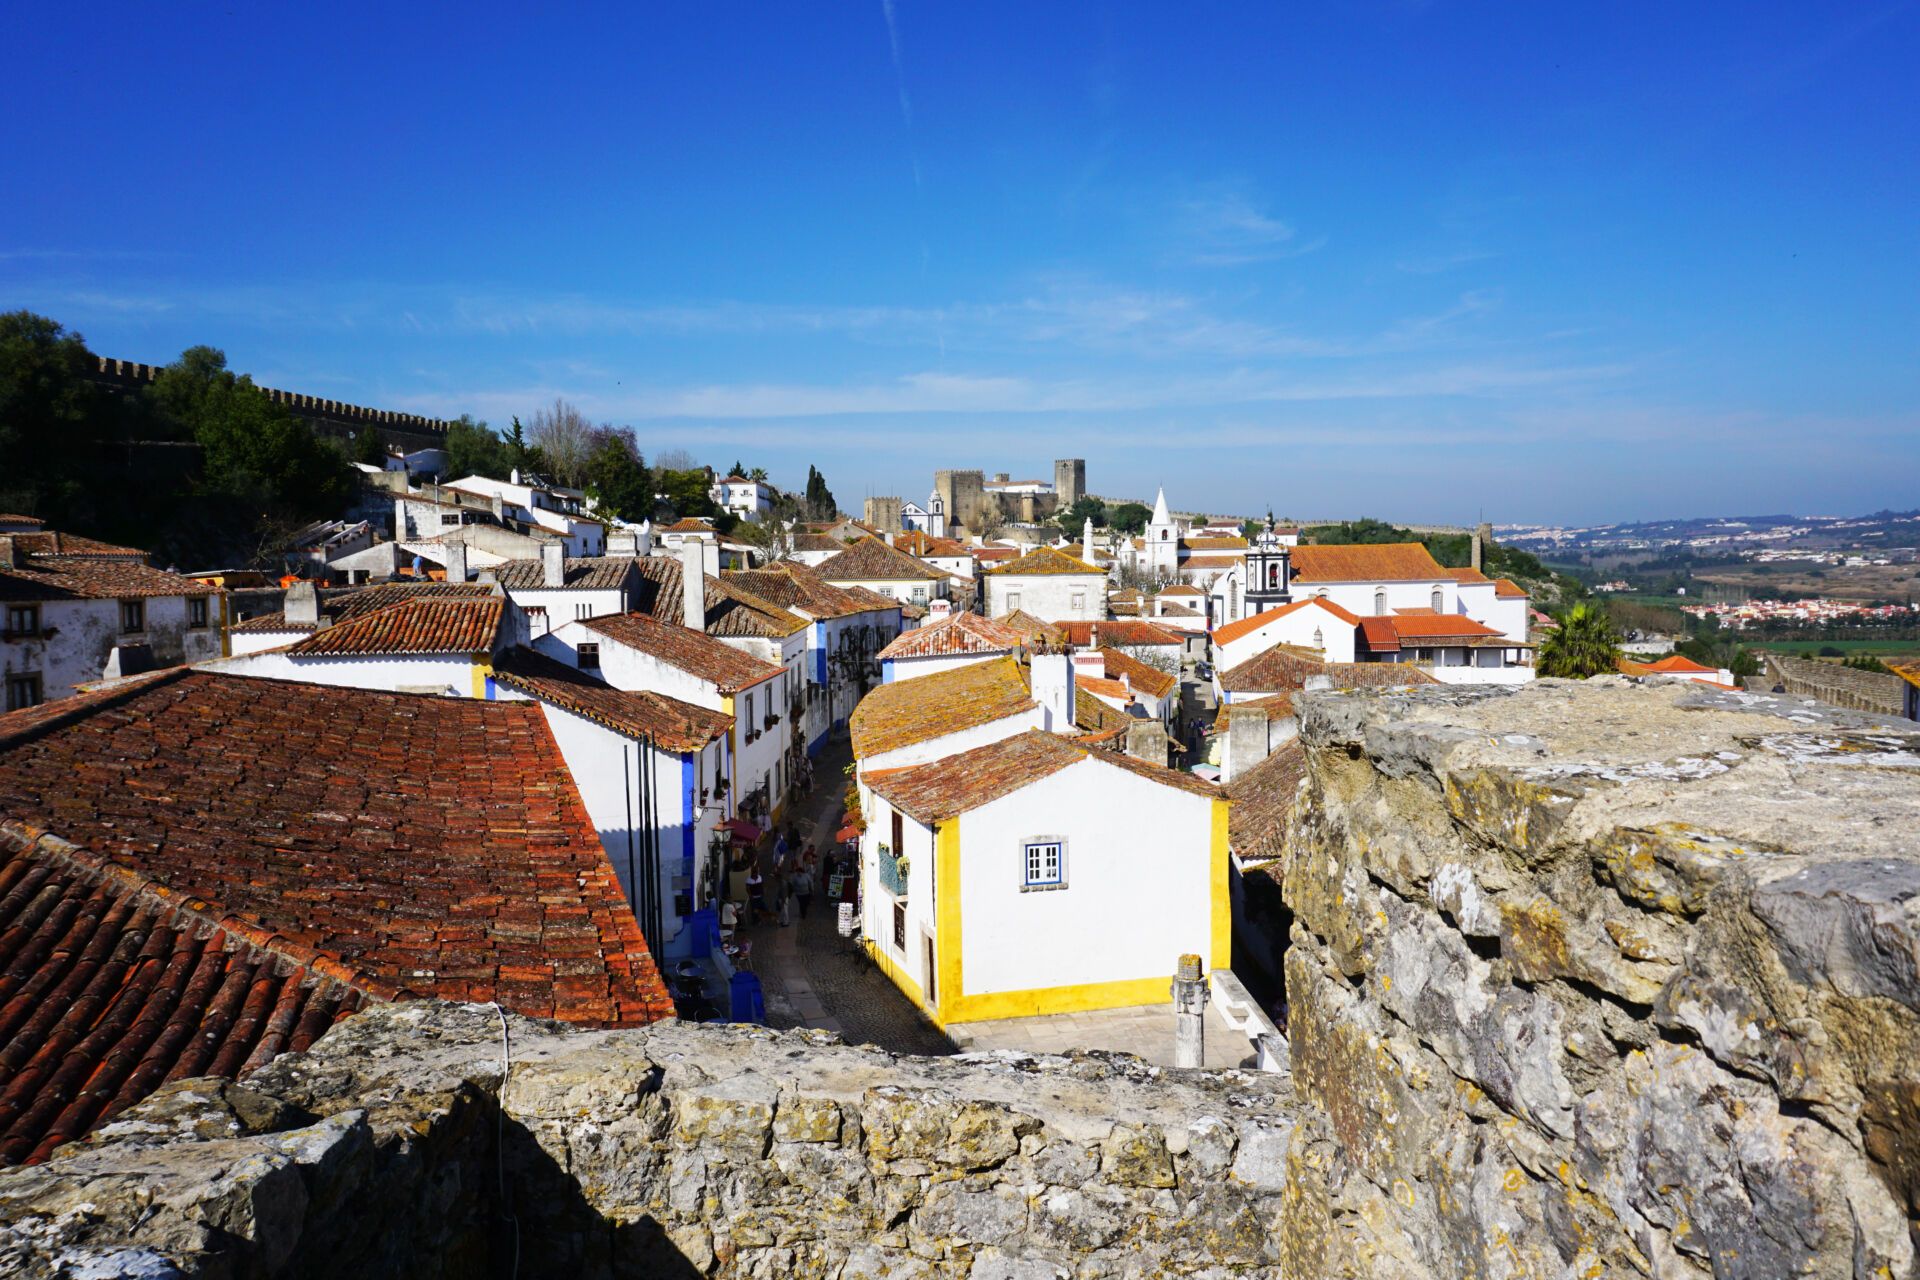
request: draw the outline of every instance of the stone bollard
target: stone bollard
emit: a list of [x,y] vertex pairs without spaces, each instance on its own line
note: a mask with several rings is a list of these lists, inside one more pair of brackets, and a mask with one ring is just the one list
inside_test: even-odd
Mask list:
[[1209,986],[1201,970],[1200,956],[1193,954],[1184,954],[1179,959],[1178,966],[1171,988],[1176,1024],[1175,1066],[1179,1067],[1200,1068],[1204,1060],[1204,1010],[1210,997]]

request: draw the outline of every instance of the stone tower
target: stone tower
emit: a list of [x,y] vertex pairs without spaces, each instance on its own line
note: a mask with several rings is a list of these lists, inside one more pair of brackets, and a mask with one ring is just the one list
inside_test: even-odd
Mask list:
[[867,497],[864,503],[863,522],[883,532],[897,534],[904,531],[902,520],[902,499],[897,496]]
[[986,508],[988,499],[984,488],[985,478],[981,470],[939,470],[934,475],[934,493],[942,499],[947,519],[948,537],[956,525],[963,527],[970,533],[977,532],[980,519]]
[[1054,484],[1057,500],[1057,510],[1065,511],[1081,498],[1087,496],[1086,483],[1086,465],[1084,459],[1061,459],[1054,462]]

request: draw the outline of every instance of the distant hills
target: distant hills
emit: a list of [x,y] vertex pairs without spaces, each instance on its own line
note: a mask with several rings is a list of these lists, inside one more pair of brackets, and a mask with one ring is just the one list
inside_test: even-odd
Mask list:
[[1920,546],[1920,510],[1879,512],[1857,516],[1791,515],[1713,516],[1575,526],[1503,525],[1495,530],[1499,542],[1543,553],[1558,551],[1614,551],[1679,546],[1755,550],[1766,547],[1814,550],[1840,550]]

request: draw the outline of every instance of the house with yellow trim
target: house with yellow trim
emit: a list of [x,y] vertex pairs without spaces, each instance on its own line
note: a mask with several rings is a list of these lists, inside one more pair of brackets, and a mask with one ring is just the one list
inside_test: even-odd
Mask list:
[[862,933],[871,954],[889,977],[939,1025],[1164,1003],[1178,956],[1197,952],[1208,969],[1230,967],[1231,905],[1227,801],[1220,789],[1193,776],[1119,754],[1088,735],[1074,738],[1034,728],[928,762],[863,772]]

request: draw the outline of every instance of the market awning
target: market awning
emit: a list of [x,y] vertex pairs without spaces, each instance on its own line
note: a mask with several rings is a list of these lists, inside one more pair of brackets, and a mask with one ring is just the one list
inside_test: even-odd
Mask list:
[[837,841],[846,842],[857,840],[861,834],[861,830],[855,826],[850,824],[839,829],[835,837]]
[[737,818],[723,820],[716,824],[716,829],[728,831],[736,844],[751,845],[758,843],[765,833],[756,824]]

